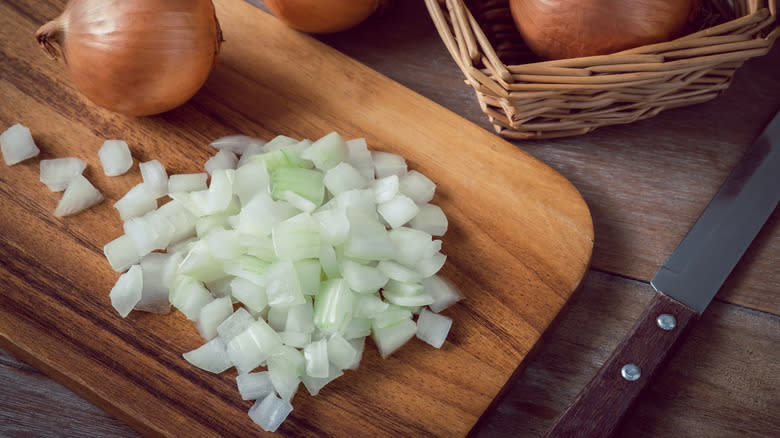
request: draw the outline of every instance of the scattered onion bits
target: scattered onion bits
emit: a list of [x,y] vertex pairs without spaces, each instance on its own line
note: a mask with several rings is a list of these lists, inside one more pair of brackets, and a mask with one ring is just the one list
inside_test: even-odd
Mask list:
[[273,15],[292,28],[308,33],[321,34],[340,32],[351,28],[362,22],[373,14],[385,8],[390,0],[265,0],[265,4]]
[[201,87],[216,63],[222,40],[221,31],[212,0],[137,0],[115,1],[93,0],[70,0],[60,16],[40,27],[36,33],[37,41],[49,56],[56,59],[61,52],[69,74],[77,89],[96,104],[115,112],[133,116],[142,116],[156,114],[175,108],[190,99]]

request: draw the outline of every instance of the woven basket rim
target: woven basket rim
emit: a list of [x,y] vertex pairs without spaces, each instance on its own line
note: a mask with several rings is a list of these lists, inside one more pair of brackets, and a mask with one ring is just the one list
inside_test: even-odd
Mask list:
[[[780,34],[777,19],[777,0],[705,0],[720,7],[731,4],[734,18],[666,42],[641,46],[606,55],[529,62],[505,63],[488,35],[464,0],[425,0],[429,13],[449,53],[464,75],[466,83],[475,89],[482,110],[488,115],[498,134],[513,139],[545,138],[584,134],[602,126],[629,122],[654,116],[663,110],[710,100],[723,93],[728,86],[735,71],[748,59],[766,54]],[[508,9],[508,0],[488,0],[480,3],[501,6],[498,10]],[[502,29],[508,28],[506,16],[500,15]],[[644,95],[645,107],[635,100]],[[520,35],[514,27],[513,39]],[[499,40],[506,47],[510,43]],[[592,106],[588,108],[588,95]]]

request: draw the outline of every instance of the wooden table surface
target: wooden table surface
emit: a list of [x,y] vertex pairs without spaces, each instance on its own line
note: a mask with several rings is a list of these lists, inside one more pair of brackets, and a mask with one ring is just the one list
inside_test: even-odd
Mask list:
[[[748,61],[736,74],[733,85],[715,101],[665,112],[654,118],[632,124],[602,128],[586,136],[514,143],[560,172],[579,189],[592,211],[596,240],[591,268],[582,286],[536,352],[473,431],[473,437],[541,436],[593,375],[634,322],[654,292],[648,282],[683,237],[748,146],[780,108],[780,44],[766,56]],[[620,437],[771,437],[780,429],[780,219],[777,210],[673,358],[651,384],[617,432]],[[347,32],[320,38],[328,44],[488,130],[493,130],[438,36],[422,2],[414,0],[397,0],[392,9]],[[0,436],[134,437],[138,433],[9,354],[0,349]],[[249,0],[262,8],[261,0]]]

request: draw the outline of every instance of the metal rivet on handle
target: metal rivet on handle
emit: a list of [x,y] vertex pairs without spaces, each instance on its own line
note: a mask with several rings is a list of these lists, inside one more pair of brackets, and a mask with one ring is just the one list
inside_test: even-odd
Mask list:
[[637,365],[633,364],[625,364],[621,370],[621,374],[623,378],[629,381],[634,381],[638,380],[641,376],[641,370]]
[[676,326],[676,320],[674,316],[670,314],[662,314],[657,317],[656,321],[658,326],[659,327],[664,330],[667,331],[673,330]]

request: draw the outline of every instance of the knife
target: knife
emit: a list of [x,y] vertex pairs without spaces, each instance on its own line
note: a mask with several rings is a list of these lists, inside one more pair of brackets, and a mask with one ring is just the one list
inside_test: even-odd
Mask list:
[[665,362],[691,322],[697,319],[706,308],[778,204],[780,197],[780,113],[778,113],[745,154],[683,240],[652,279],[651,283],[656,293],[628,336],[619,344],[595,376],[556,421],[545,437],[610,437],[624,415],[657,370]]

